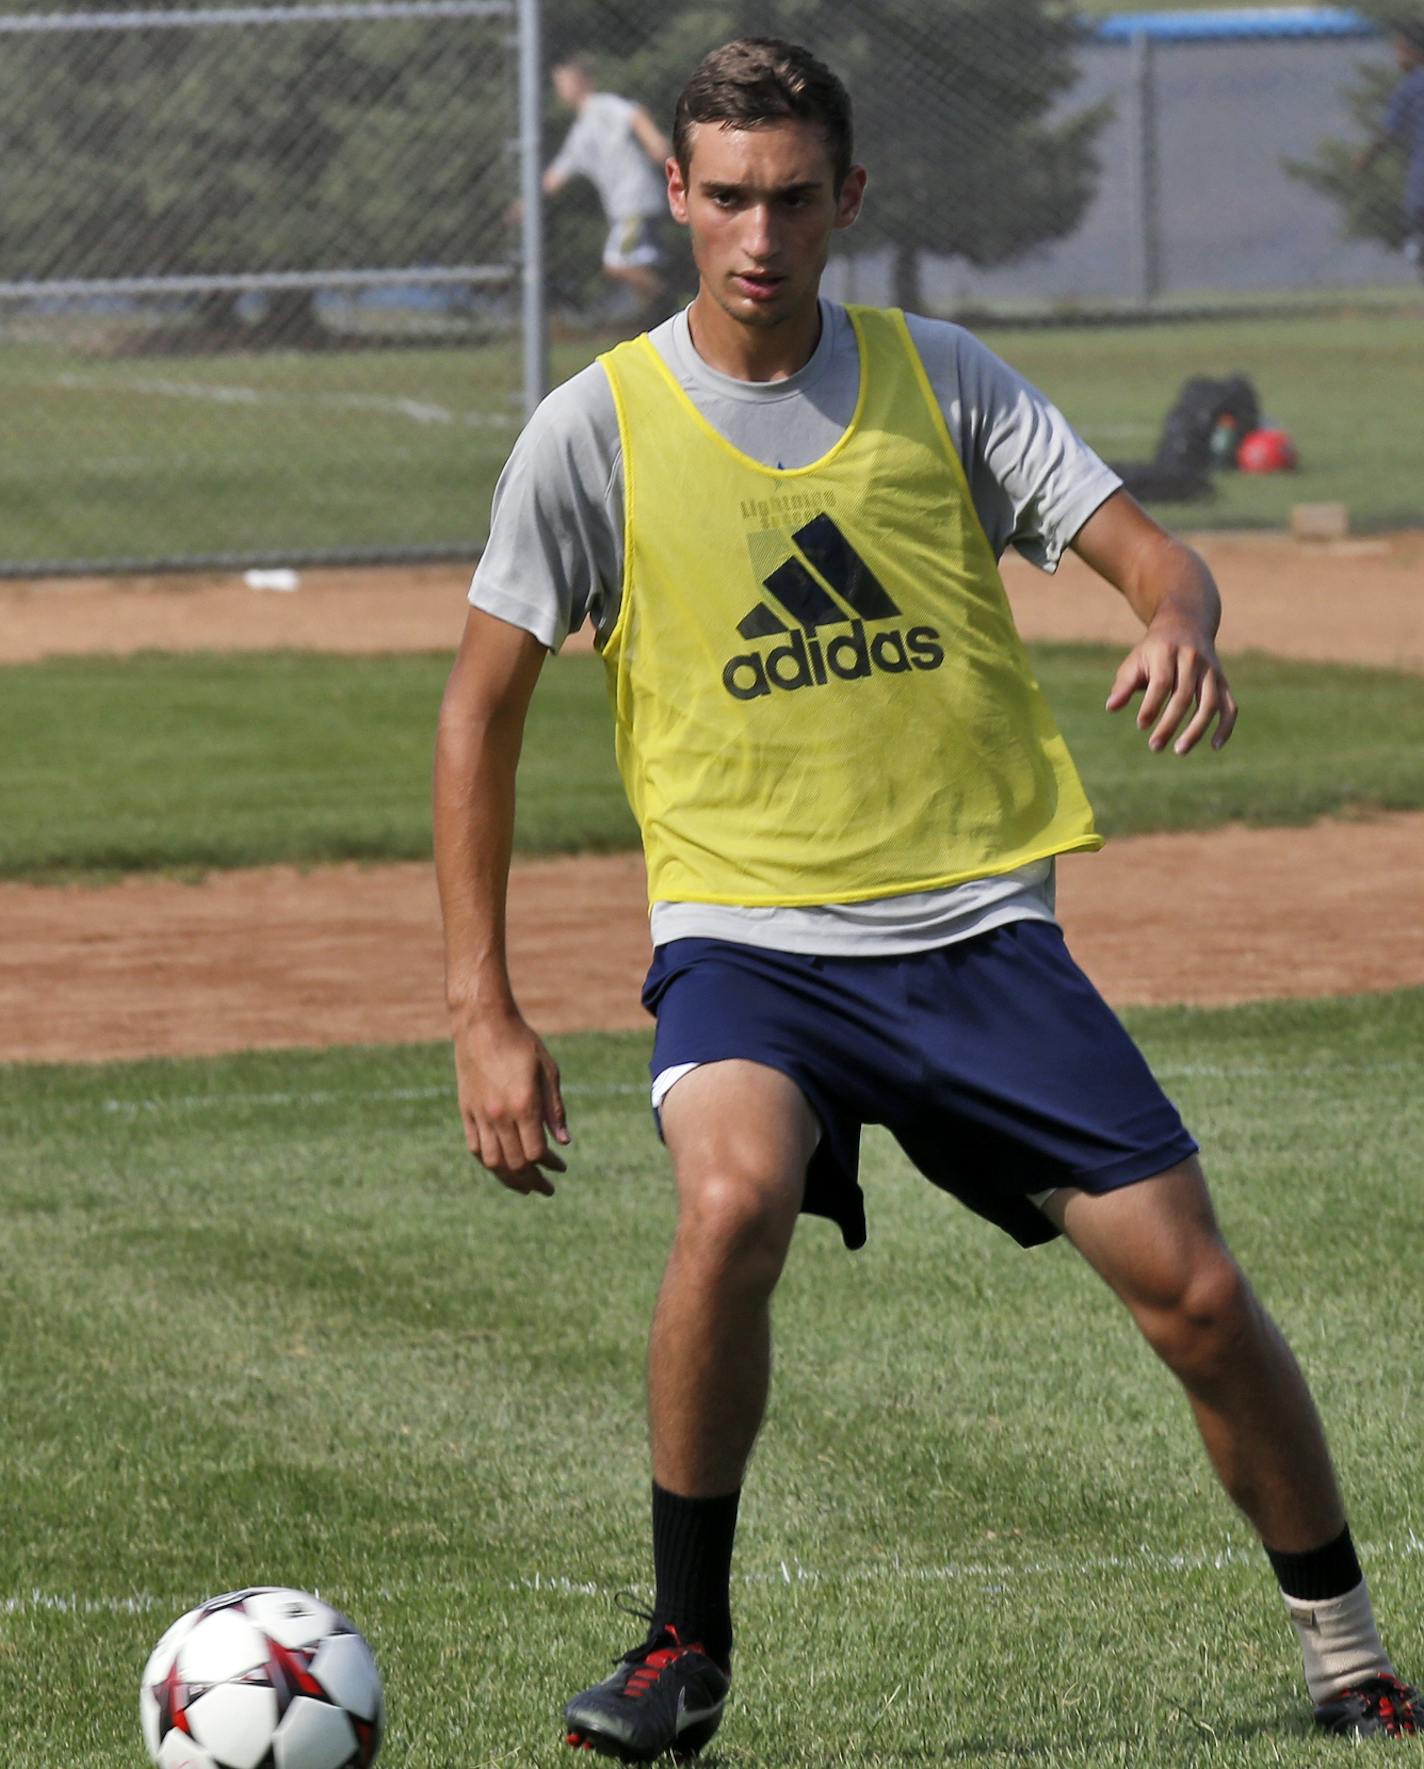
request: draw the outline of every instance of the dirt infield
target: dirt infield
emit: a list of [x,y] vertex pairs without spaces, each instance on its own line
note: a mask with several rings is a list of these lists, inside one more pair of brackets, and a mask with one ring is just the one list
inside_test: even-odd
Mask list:
[[[437,1039],[445,1035],[437,906],[429,867],[406,865],[297,871],[279,868],[221,874],[202,885],[140,879],[105,888],[0,886],[0,913],[9,936],[0,951],[0,1060],[71,1060],[222,1052],[247,1048]],[[1361,824],[1323,823],[1309,829],[1136,837],[1112,842],[1100,855],[1070,857],[1060,867],[1060,913],[1077,955],[1115,1006],[1172,1001],[1206,1004],[1424,985],[1424,920],[1418,913],[1424,813]],[[528,1019],[545,1032],[647,1026],[637,993],[649,954],[640,859],[620,856],[532,863],[517,868],[511,895],[511,958],[518,994]]]
[[[60,654],[207,649],[229,650],[316,649],[352,653],[453,649],[463,624],[467,567],[445,565],[382,569],[326,569],[304,573],[295,593],[250,590],[238,575],[0,582],[0,665]],[[1424,671],[1424,530],[1397,535],[1308,546],[1282,536],[1193,536],[1226,593],[1223,651],[1263,650],[1318,661],[1349,661]],[[1132,641],[1137,623],[1118,596],[1071,556],[1052,579],[1010,554],[1004,574],[1022,631],[1030,639]]]
[[[223,1052],[246,1048],[436,1039],[445,1035],[438,917],[430,868],[421,866],[256,869],[219,875],[198,886],[143,878],[108,887],[0,886],[0,1060],[78,1060]],[[1424,813],[1314,828],[1121,838],[1098,856],[1069,858],[1060,868],[1060,913],[1078,955],[1116,1006],[1172,1001],[1215,1005],[1257,998],[1424,986],[1424,919],[1418,914],[1424,863]],[[464,569],[426,566],[410,570],[308,572],[295,593],[253,591],[235,577],[0,584],[0,664],[76,652],[300,648],[355,652],[454,648],[463,619]],[[1424,533],[1308,549],[1284,538],[1196,537],[1227,592],[1224,648],[1424,670]],[[517,868],[512,888],[511,949],[517,989],[530,1021],[548,1032],[647,1025],[636,996],[648,953],[641,861],[617,857],[532,863]],[[1054,581],[1013,562],[1005,574],[1026,637],[1130,642],[1137,624],[1116,597],[1073,561]]]

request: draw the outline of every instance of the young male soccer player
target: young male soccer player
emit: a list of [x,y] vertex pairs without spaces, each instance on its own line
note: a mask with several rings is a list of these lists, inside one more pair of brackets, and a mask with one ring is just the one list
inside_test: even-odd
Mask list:
[[1364,172],[1387,147],[1401,146],[1407,154],[1403,217],[1406,255],[1424,277],[1424,21],[1399,25],[1394,36],[1394,53],[1402,77],[1390,97],[1377,134],[1355,160],[1356,171]]
[[1378,1637],[1318,1418],[1298,1367],[1219,1236],[1193,1141],[1125,1033],[1067,954],[1051,908],[1054,855],[1099,845],[1075,770],[1019,647],[996,567],[1009,542],[1050,569],[1068,544],[1124,594],[1146,628],[1111,684],[1109,710],[1143,694],[1137,718],[1152,751],[1228,740],[1237,710],[1214,649],[1218,594],[1201,560],[1154,525],[1038,393],[955,326],[823,301],[818,290],[832,233],[855,221],[867,174],[852,162],[849,101],[836,78],[802,48],[759,38],[732,43],[703,61],[680,98],[668,176],[672,214],[688,227],[701,283],[689,310],[607,356],[547,399],[509,459],[441,718],[436,775],[436,840],[462,1121],[474,1156],[515,1192],[551,1194],[568,1135],[556,1066],[512,998],[502,943],[515,771],[525,711],[545,654],[583,619],[592,622],[613,686],[618,761],[643,832],[656,948],[644,998],[657,1017],[653,1097],[678,1184],[679,1218],[653,1321],[649,1359],[656,1598],[648,1637],[566,1710],[568,1740],[635,1762],[699,1748],[716,1730],[730,1685],[729,1573],[740,1486],[768,1393],[769,1305],[801,1210],[833,1216],[851,1247],[866,1236],[856,1168],[860,1124],[885,1123],[926,1176],[1027,1246],[1063,1233],[1114,1290],[1183,1387],[1219,1478],[1260,1534],[1299,1632],[1316,1719],[1330,1731],[1398,1736],[1424,1724],[1424,1702],[1397,1677]]

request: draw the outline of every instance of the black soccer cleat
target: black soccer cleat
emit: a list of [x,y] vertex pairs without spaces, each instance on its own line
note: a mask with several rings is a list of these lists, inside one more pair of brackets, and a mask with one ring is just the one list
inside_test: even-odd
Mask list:
[[595,1751],[629,1763],[647,1763],[669,1752],[678,1760],[690,1758],[710,1740],[719,1726],[731,1682],[730,1674],[711,1659],[697,1643],[683,1643],[674,1627],[666,1626],[619,1660],[611,1676],[572,1699],[565,1708],[566,1742],[575,1748]]
[[1424,1735],[1424,1698],[1418,1689],[1405,1683],[1393,1674],[1380,1674],[1351,1685],[1316,1706],[1314,1716],[1316,1724],[1328,1732],[1360,1739],[1368,1737],[1398,1738]]

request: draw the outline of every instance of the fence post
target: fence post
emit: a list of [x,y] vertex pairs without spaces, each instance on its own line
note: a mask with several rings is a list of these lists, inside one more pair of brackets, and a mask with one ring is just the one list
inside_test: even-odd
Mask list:
[[522,252],[523,401],[526,420],[531,415],[547,389],[548,377],[542,187],[542,91],[541,0],[518,0],[519,139]]
[[1156,91],[1153,38],[1144,30],[1137,30],[1131,38],[1133,111],[1131,172],[1135,226],[1133,241],[1133,290],[1139,305],[1149,306],[1161,291],[1160,201],[1156,117]]

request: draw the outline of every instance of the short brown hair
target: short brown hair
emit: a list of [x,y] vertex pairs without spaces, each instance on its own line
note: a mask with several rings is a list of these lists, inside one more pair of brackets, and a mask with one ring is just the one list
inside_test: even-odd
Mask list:
[[839,78],[805,48],[777,37],[740,37],[707,55],[690,77],[676,104],[673,137],[674,153],[686,179],[690,162],[692,124],[713,123],[744,131],[787,119],[810,121],[821,128],[832,151],[835,187],[838,193],[852,164],[853,139],[851,98]]

